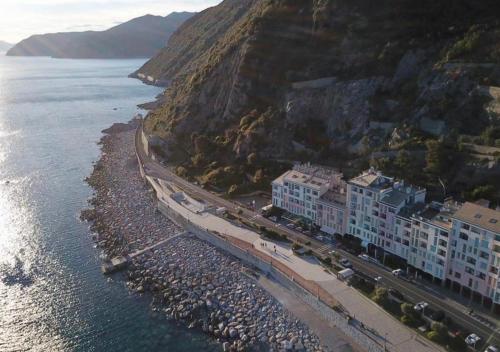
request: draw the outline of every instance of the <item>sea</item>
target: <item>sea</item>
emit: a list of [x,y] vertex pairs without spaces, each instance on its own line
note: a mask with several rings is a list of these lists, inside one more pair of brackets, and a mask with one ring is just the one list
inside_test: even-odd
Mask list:
[[139,111],[137,104],[153,100],[162,90],[144,84],[126,76],[141,66],[146,60],[70,60],[46,58],[19,58],[0,55],[0,351],[213,351],[221,350],[202,333],[190,330],[151,310],[151,297],[139,295],[128,291],[124,278],[119,274],[109,278],[101,274],[99,252],[95,247],[87,224],[79,220],[79,212],[86,207],[93,190],[84,182],[100,154],[99,141],[102,135],[101,131],[116,122],[127,122]]

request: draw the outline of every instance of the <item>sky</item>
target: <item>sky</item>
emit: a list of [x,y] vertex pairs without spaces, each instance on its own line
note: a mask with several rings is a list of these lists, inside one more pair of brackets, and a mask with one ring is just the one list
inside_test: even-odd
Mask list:
[[104,30],[118,24],[146,14],[160,15],[164,16],[175,11],[199,11],[217,4],[222,0],[0,0],[0,40],[15,43],[34,34],[71,31]]

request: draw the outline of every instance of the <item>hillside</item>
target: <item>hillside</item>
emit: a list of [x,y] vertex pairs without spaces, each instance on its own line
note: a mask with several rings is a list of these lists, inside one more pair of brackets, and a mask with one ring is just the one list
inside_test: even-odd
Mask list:
[[142,67],[139,73],[172,82],[161,107],[152,112],[147,122],[148,132],[156,136],[156,149],[182,166],[179,171],[216,187],[241,192],[264,185],[279,171],[281,161],[307,160],[340,167],[350,176],[371,163],[388,172],[426,186],[437,196],[444,181],[448,192],[458,197],[484,197],[498,199],[500,169],[496,152],[485,155],[474,153],[467,144],[500,146],[500,23],[495,15],[500,9],[498,1],[451,0],[433,1],[386,0],[377,2],[366,0],[228,0],[191,18],[172,36],[166,48]]
[[0,52],[2,52],[6,51],[12,47],[13,45],[4,41],[1,41],[0,39]]
[[7,56],[48,56],[58,58],[149,58],[156,54],[166,43],[173,32],[187,19],[191,17],[193,13],[181,12],[183,13],[173,13],[165,17],[159,16],[147,15],[133,19],[104,31],[71,32],[34,35],[22,41],[13,47],[7,52]]

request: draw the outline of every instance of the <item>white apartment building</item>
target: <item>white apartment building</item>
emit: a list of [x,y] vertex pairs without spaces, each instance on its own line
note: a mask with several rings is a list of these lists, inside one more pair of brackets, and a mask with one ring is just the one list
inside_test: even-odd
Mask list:
[[[272,201],[273,205],[296,215],[303,217],[316,224],[329,233],[334,233],[345,229],[345,184],[342,180],[342,174],[333,169],[309,164],[296,164],[293,169],[286,172],[272,182]],[[345,232],[338,232],[342,234]]]
[[273,181],[273,205],[310,220],[319,226],[322,231],[331,234],[350,234],[360,239],[363,247],[394,255],[402,259],[418,273],[477,300],[500,309],[500,212],[475,203],[460,204],[449,200],[443,204],[435,202],[425,204],[426,190],[397,181],[373,169],[368,170],[345,183],[341,174],[333,170],[307,164],[297,166]]
[[347,232],[361,239],[363,247],[374,245],[390,253],[400,256],[403,251],[402,243],[403,239],[396,232],[396,218],[403,208],[412,205],[425,202],[425,189],[418,188],[404,184],[404,182],[395,182],[393,178],[388,177],[375,170],[371,169],[348,181],[347,188],[348,225]]
[[466,202],[453,216],[451,241],[450,267],[448,273],[448,278],[452,283],[453,287],[461,291],[468,290],[478,298],[500,305],[499,269],[500,265],[500,211],[487,208],[477,204]]
[[444,283],[446,278],[449,265],[450,241],[450,236],[452,225],[452,217],[458,206],[458,203],[448,202],[444,204],[433,202],[411,216],[411,223],[410,246],[407,258],[407,263],[413,267],[431,276],[433,280],[439,280],[440,283]]
[[333,235],[334,234],[339,234],[344,235],[346,232],[347,215],[348,215],[346,208],[346,195],[344,190],[337,191],[329,190],[317,200],[317,214],[316,223],[323,232]]

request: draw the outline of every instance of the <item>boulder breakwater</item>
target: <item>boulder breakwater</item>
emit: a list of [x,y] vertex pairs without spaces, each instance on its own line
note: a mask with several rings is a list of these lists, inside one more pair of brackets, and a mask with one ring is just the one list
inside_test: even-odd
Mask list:
[[157,210],[155,197],[140,176],[134,149],[134,134],[138,121],[134,120],[126,125],[118,124],[105,131],[105,136],[101,139],[102,155],[87,181],[96,192],[89,202],[92,208],[82,211],[82,219],[89,221],[97,243],[103,254],[104,260],[117,256],[125,256],[170,238],[166,243],[131,259],[126,274],[128,287],[139,294],[148,293],[152,295],[154,309],[191,328],[199,329],[212,336],[221,343],[221,349],[228,351],[259,350],[289,350],[320,351],[327,350],[309,328],[293,316],[273,297],[256,283],[255,279],[259,274],[242,264],[238,259],[191,235],[163,215]]

